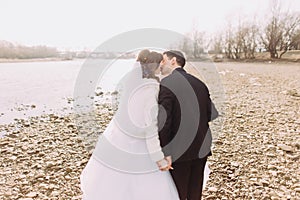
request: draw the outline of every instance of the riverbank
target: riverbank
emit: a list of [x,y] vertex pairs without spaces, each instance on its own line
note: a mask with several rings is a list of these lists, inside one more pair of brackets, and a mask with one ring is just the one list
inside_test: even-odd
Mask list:
[[[190,58],[186,61],[191,62],[219,62],[226,63],[230,62],[239,63],[283,63],[287,64],[292,63],[299,63],[300,61],[300,50],[293,50],[286,52],[280,59],[276,58],[270,58],[270,56],[269,52],[260,52],[255,53],[255,58],[251,59],[239,58],[241,59],[228,59],[225,54],[203,54],[198,58]],[[68,56],[56,57],[45,58],[23,59],[12,59],[0,58],[0,63],[7,63],[30,62],[37,62],[58,61],[79,60],[83,60],[88,59],[86,54],[84,57],[73,57]],[[125,59],[135,59],[135,55],[131,55],[127,57],[123,55],[120,55],[122,56],[115,54],[117,55],[112,55],[109,57],[96,57],[90,57],[89,59]]]
[[300,199],[300,187],[299,183],[300,173],[299,167],[300,149],[300,75],[300,67],[296,64],[256,64],[252,63],[240,65],[241,64],[226,63],[228,64],[216,64],[226,91],[227,100],[227,104],[225,109],[226,115],[223,126],[222,131],[217,140],[213,152],[213,156],[209,158],[211,170],[210,180],[204,193],[204,199]]
[[27,59],[8,59],[0,58],[0,63],[15,63],[30,62],[42,62],[57,61],[63,61],[66,59],[60,58],[52,57],[54,58],[43,58]]
[[97,113],[94,119],[98,121],[98,127],[93,124],[87,128],[87,121],[82,121],[86,130],[80,130],[83,132],[87,131],[89,141],[85,140],[85,136],[78,134],[78,127],[80,128],[80,122],[76,121],[79,117],[75,114],[62,116],[53,114],[48,114],[37,117],[33,117],[27,120],[15,120],[15,122],[7,125],[0,125],[0,132],[5,131],[6,135],[0,139],[1,154],[0,163],[1,168],[0,177],[0,195],[1,199],[22,199],[26,200],[39,199],[81,199],[81,191],[79,185],[79,177],[91,154],[87,145],[94,146],[96,139],[92,141],[91,130],[97,129],[96,135],[103,130],[113,115],[113,110],[110,109],[110,105],[102,104],[96,109]]
[[[216,135],[213,156],[209,158],[211,172],[210,179],[204,193],[204,199],[300,199],[299,171],[300,138],[299,134],[300,130],[300,67],[296,64],[281,64],[231,63],[213,63],[218,76],[214,72],[211,79],[204,76],[210,88],[212,98],[223,112],[218,124],[222,126],[216,129],[213,122],[212,127],[213,131],[222,130]],[[6,132],[6,136],[0,139],[1,154],[0,163],[0,196],[4,199],[81,199],[79,175],[86,164],[91,154],[90,149],[86,147],[87,142],[91,147],[98,134],[102,132],[114,114],[111,104],[98,104],[94,117],[95,121],[88,126],[84,126],[77,121],[79,116],[74,114],[63,116],[52,114],[47,114],[25,120],[17,120],[13,123],[0,126],[0,132]],[[211,67],[203,63],[192,63],[195,68],[191,67],[187,70],[202,78],[197,72],[202,71],[209,75]],[[94,141],[85,141],[77,130],[85,128],[89,130],[82,130]],[[224,96],[218,96],[218,87],[221,82],[224,89]],[[86,124],[90,121],[88,117],[80,122]]]

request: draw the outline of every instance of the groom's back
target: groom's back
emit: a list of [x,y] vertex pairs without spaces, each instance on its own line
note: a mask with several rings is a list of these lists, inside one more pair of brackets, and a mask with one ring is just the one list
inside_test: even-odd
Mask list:
[[[160,136],[162,146],[169,144],[169,148],[174,159],[179,158],[177,161],[184,161],[198,158],[200,149],[209,128],[208,124],[210,117],[210,109],[211,103],[208,89],[204,83],[192,75],[187,73],[181,68],[176,68],[172,74],[162,80],[161,84],[161,88],[171,91],[173,95],[170,95],[172,99],[172,112],[170,112],[168,117],[171,118],[172,125],[169,131],[170,136],[169,138],[162,136],[168,132],[167,127],[162,128],[163,124],[160,124]],[[158,98],[164,98],[164,93]],[[209,149],[207,153],[210,153],[210,144]]]

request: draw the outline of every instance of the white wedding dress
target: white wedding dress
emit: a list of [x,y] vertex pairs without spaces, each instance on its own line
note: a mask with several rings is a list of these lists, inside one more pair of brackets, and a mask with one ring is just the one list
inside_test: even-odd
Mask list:
[[[157,111],[158,109],[157,100],[159,85],[157,81],[153,79],[143,79],[140,66],[137,62],[132,71],[125,76],[121,82],[121,94],[118,111],[104,132],[99,138],[95,149],[91,157],[83,171],[80,178],[81,182],[81,189],[83,193],[83,200],[175,200],[179,199],[176,188],[169,171],[162,172],[158,168],[155,162],[164,158],[159,142],[157,131]],[[206,169],[206,180],[209,172]]]

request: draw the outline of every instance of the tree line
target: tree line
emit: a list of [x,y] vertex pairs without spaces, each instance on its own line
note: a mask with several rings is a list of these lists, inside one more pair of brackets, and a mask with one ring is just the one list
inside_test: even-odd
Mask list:
[[271,58],[280,59],[288,50],[300,50],[300,13],[285,11],[283,12],[278,0],[273,0],[270,5],[269,15],[263,20],[257,21],[254,16],[252,20],[242,19],[236,19],[235,22],[229,21],[224,30],[211,36],[206,36],[208,35],[205,31],[200,31],[195,28],[189,33],[186,34],[187,37],[181,41],[178,48],[185,52],[189,58],[199,58],[207,49],[209,53],[222,54],[229,59],[251,59],[255,58],[255,52],[268,52]]
[[55,48],[44,46],[36,46],[30,47],[22,45],[17,45],[10,42],[4,41],[0,41],[0,58],[11,59],[27,59],[42,58],[57,57],[58,55],[57,49]]

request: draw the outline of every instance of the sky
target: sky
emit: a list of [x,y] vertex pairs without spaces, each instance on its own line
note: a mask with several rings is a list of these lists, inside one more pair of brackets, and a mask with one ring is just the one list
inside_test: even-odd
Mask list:
[[[110,0],[106,1],[98,0],[0,0],[0,40],[4,40],[25,45],[45,45],[55,47],[64,50],[69,50],[92,49],[98,46],[105,41],[116,35],[129,31],[142,28],[156,28],[172,30],[182,34],[189,32],[194,28],[210,33],[222,30],[228,21],[238,16],[243,17],[252,16],[256,15],[263,18],[268,10],[270,0],[187,0],[181,1],[171,0],[148,0],[144,1],[140,0]],[[288,8],[292,11],[300,12],[300,0],[280,0],[284,8]]]

